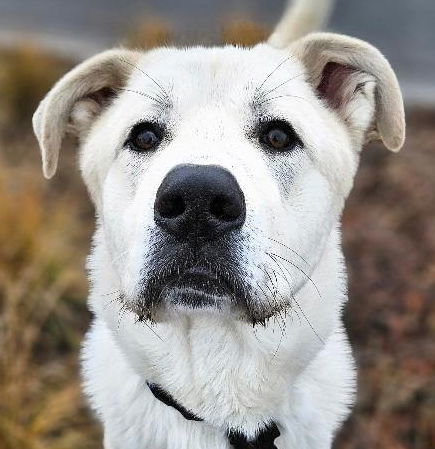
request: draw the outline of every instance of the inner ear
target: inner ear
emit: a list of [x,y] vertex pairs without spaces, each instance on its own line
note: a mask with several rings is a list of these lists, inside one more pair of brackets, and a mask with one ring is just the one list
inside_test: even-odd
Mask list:
[[323,68],[320,81],[317,87],[318,95],[327,102],[330,107],[341,112],[345,111],[358,93],[362,91],[367,83],[373,79],[370,76],[352,67],[335,62],[328,62]]
[[103,108],[109,105],[114,97],[116,96],[116,90],[112,88],[108,87],[105,87],[92,93],[86,97],[94,101],[98,104]]
[[88,132],[92,124],[96,118],[102,111],[104,109],[110,105],[117,94],[116,89],[105,87],[89,94],[83,97],[75,103],[71,112],[70,119],[68,126],[68,133],[76,135],[80,138],[84,136],[84,134]]

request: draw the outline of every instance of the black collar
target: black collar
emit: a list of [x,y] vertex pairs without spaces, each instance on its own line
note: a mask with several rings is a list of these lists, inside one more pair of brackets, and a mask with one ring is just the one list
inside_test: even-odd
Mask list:
[[148,386],[155,397],[162,402],[167,405],[174,408],[183,415],[184,418],[188,420],[199,421],[204,421],[185,408],[180,404],[167,392],[162,388],[156,384],[147,382]]
[[[276,424],[273,422],[260,431],[255,440],[248,441],[245,435],[244,435],[238,431],[228,430],[227,435],[230,443],[234,449],[277,449],[274,443],[275,439],[281,435]],[[156,384],[147,382],[147,384],[156,399],[171,407],[175,408],[178,412],[182,414],[185,419],[196,421],[203,421],[203,420],[185,408],[180,404],[165,390]]]

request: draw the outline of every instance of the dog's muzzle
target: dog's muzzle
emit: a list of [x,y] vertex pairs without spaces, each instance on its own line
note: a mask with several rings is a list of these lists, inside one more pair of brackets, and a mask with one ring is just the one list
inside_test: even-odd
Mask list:
[[154,215],[155,223],[163,230],[176,238],[179,242],[187,242],[195,246],[201,245],[201,242],[215,240],[228,233],[242,227],[245,220],[246,212],[244,195],[233,175],[222,167],[211,165],[179,165],[167,174],[160,186],[157,193],[154,208]]
[[141,287],[140,302],[147,315],[152,316],[154,311],[163,304],[181,305],[191,308],[226,308],[238,303],[238,297],[245,301],[248,296],[243,282],[244,276],[237,254],[240,250],[241,232],[246,216],[245,197],[234,176],[224,168],[213,165],[191,165],[178,165],[165,176],[157,192],[154,207],[154,217],[156,228],[148,255],[149,265]]
[[245,197],[236,179],[228,170],[216,165],[177,165],[166,175],[158,188],[154,204],[154,220],[156,224],[147,243],[147,252],[135,295],[127,299],[128,308],[142,320],[161,321],[171,317],[172,310],[190,313],[188,309],[200,309],[206,313],[213,312],[229,313],[236,319],[246,320],[254,324],[263,323],[286,304],[260,300],[259,296],[265,292],[255,287],[249,267],[253,261],[246,260],[245,245],[249,244],[249,228],[244,229],[247,212]]

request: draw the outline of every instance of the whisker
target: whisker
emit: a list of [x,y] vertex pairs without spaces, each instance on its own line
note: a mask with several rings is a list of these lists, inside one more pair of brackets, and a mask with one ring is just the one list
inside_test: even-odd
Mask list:
[[[262,270],[268,277],[271,283],[274,290],[272,293],[272,291],[269,287],[269,289],[275,299],[277,292],[276,286],[273,281],[269,273],[266,269],[262,269]],[[266,286],[268,285],[266,284],[265,284]]]
[[292,252],[296,255],[303,261],[308,265],[309,265],[308,261],[298,253],[298,252],[287,245],[277,240],[270,237],[266,237],[274,242],[281,245],[286,248]]
[[[287,284],[289,287],[291,291],[292,287],[286,276],[284,271],[280,264],[268,254],[271,259],[276,265],[279,268],[280,272],[274,272],[276,276],[276,273],[280,275],[284,280]],[[299,322],[300,326],[301,324],[301,318],[298,311],[291,306],[291,302],[290,305],[290,310],[295,312],[298,318]],[[280,294],[284,301],[286,301],[286,299]]]
[[169,105],[170,101],[170,97],[168,93],[164,88],[163,86],[147,73],[142,69],[138,66],[125,59],[121,57],[119,59],[126,64],[129,65],[139,71],[152,81],[162,92],[164,96],[164,99],[166,99]]
[[326,342],[320,336],[314,328],[298,302],[294,296],[291,297],[301,312],[304,318],[310,327],[311,329],[320,341],[324,344]]
[[[273,301],[274,306],[276,307],[277,311],[276,313],[278,314],[282,321],[283,327],[280,326],[281,332],[285,332],[286,323],[284,318],[281,313],[282,311],[279,306],[276,296],[278,292],[277,288],[268,272],[264,267],[258,266],[269,278],[272,284],[273,292],[272,289],[266,284],[268,283],[263,283],[266,287],[271,293]],[[284,309],[284,316],[286,315],[286,311]],[[284,303],[286,302],[284,298],[283,297]],[[267,295],[265,295],[266,299],[267,301]]]
[[[271,257],[272,256],[276,257],[288,263],[294,267],[302,273],[310,282],[314,287],[320,299],[322,299],[322,297],[318,288],[316,284],[310,276],[303,270],[295,264],[287,259],[279,255],[274,253],[270,253]],[[269,254],[269,253],[266,252],[266,254]]]
[[[317,331],[316,331],[308,318],[304,312],[298,301],[296,299],[294,295],[291,295],[292,301],[296,304],[304,318],[313,332],[319,340],[323,343],[324,343],[324,341],[320,336]],[[286,276],[282,275],[290,287],[291,287],[290,284],[287,279]],[[278,267],[279,265],[275,260],[275,264],[276,263]],[[300,319],[299,315],[298,313],[299,321]]]
[[277,286],[278,282],[278,281],[275,270],[274,270],[271,268],[273,274],[275,279],[275,283]]
[[132,93],[136,93],[137,94],[145,97],[159,104],[163,107],[166,107],[166,104],[162,101],[152,96],[140,91],[124,88],[118,88],[121,90]]
[[[106,303],[105,308],[106,308],[115,302],[119,302],[120,306],[117,324],[117,330],[119,330],[121,323],[125,316],[127,312],[136,313],[129,304],[127,304],[124,298],[124,294],[120,294]],[[139,315],[135,322],[140,322],[146,325],[150,331],[154,334],[163,342],[165,341],[158,335],[156,331],[153,330],[149,324],[145,322],[142,315]],[[105,294],[101,296],[106,296]]]
[[286,62],[290,59],[295,57],[291,54],[288,56],[277,65],[266,77],[263,81],[255,90],[255,94],[254,96],[260,92],[262,88],[271,76]]
[[263,96],[266,96],[275,91],[279,88],[291,81],[305,74],[306,73],[302,72],[284,81],[275,87],[265,92],[264,92]]
[[[267,302],[271,302],[268,299],[268,297],[258,282],[256,282],[259,289],[260,289],[264,296]],[[283,321],[285,323],[281,314],[279,310],[276,311],[276,312],[280,317]],[[280,327],[281,332],[283,332],[283,326],[282,328],[280,324],[277,325]],[[276,307],[277,306],[277,302],[275,301],[273,301],[273,303]]]
[[139,322],[145,324],[146,327],[157,337],[163,342],[166,341],[153,329],[152,329],[151,325],[148,324],[143,317],[144,316],[139,316],[136,322]]
[[276,96],[274,97],[265,99],[257,103],[259,106],[267,102],[269,102],[273,100],[281,98],[288,97],[294,98],[306,101],[310,106],[314,107],[314,105],[307,99],[303,97],[298,96],[289,94],[285,94],[285,95]]
[[285,331],[285,327],[284,329],[281,333],[280,339],[276,348],[272,355],[272,359],[274,359],[277,355],[280,348],[283,340],[284,339]]

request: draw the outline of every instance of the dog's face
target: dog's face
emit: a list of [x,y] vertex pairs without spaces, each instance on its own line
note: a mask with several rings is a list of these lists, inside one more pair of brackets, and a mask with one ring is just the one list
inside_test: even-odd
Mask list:
[[[377,57],[383,79],[367,71],[333,58],[320,65],[324,49],[308,39],[296,45],[291,51],[275,49],[265,44],[249,49],[233,48],[160,49],[141,55],[131,53],[106,55],[69,76],[92,78],[91,87],[82,93],[79,81],[66,79],[65,83],[76,82],[74,92],[64,93],[74,99],[63,99],[63,127],[68,122],[81,138],[81,166],[84,178],[97,208],[102,232],[117,277],[124,305],[142,319],[165,321],[180,313],[226,314],[233,319],[260,322],[291,307],[299,289],[306,283],[313,283],[313,297],[318,294],[311,275],[324,250],[329,235],[336,224],[356,171],[360,146],[372,135],[380,136],[391,149],[399,146],[404,136],[396,118],[387,120],[385,100],[394,109],[401,101],[399,91],[386,92],[382,82],[397,83],[388,65],[373,47],[365,46],[364,50]],[[60,145],[61,136],[54,136],[52,109],[62,93],[53,91],[43,104],[35,121],[35,127],[46,157],[46,174],[51,175],[53,146]],[[319,35],[315,43],[328,35]]]
[[[323,240],[336,220],[353,175],[356,159],[343,129],[327,115],[303,77],[303,67],[293,61],[286,62],[268,79],[269,75],[287,55],[263,46],[250,50],[231,48],[156,51],[140,59],[125,89],[92,130],[84,147],[82,168],[89,185],[93,174],[98,173],[100,216],[126,301],[139,315],[154,319],[165,319],[161,312],[175,309],[205,309],[231,311],[251,321],[261,321],[287,307],[300,286],[306,281],[324,245]],[[334,160],[332,173],[321,156],[327,153]]]

